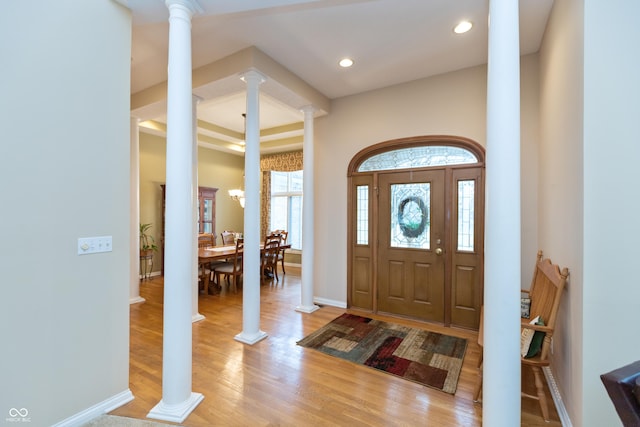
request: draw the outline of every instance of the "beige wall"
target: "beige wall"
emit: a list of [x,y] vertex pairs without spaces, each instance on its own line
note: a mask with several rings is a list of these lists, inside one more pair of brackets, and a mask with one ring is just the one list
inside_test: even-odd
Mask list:
[[[129,92],[131,23],[129,13],[114,1],[82,2],[63,0],[54,2],[46,1],[14,2],[0,14],[0,49],[3,65],[0,86],[0,182],[3,205],[0,224],[0,257],[2,276],[0,290],[0,322],[2,353],[0,368],[0,420],[4,421],[12,407],[28,409],[32,426],[50,426],[127,390],[129,386],[129,173]],[[112,252],[78,256],[77,238],[112,235]],[[96,121],[105,126],[96,131]]]
[[[582,110],[583,60],[582,47],[583,43],[582,0],[560,0],[555,2],[540,54],[541,70],[540,96],[541,102],[541,121],[538,224],[540,246],[553,261],[570,270],[570,276],[560,309],[557,331],[554,336],[552,369],[572,423],[577,426],[587,425],[583,419],[582,341],[583,329],[583,278],[582,263],[583,241],[583,123]],[[601,404],[607,404],[603,398]]]
[[[347,226],[346,222],[347,196],[347,167],[354,155],[365,147],[387,140],[412,136],[445,134],[468,137],[485,146],[486,122],[486,66],[480,66],[335,100],[332,103],[331,114],[316,121],[315,150],[316,191],[315,208],[315,295],[324,299],[346,303],[347,285]],[[537,156],[535,155],[538,135],[537,55],[524,57],[522,64],[522,98],[523,108],[522,127],[523,185],[522,202],[523,210],[523,279],[526,284],[530,282],[532,263],[537,249],[536,218]]]
[[640,297],[637,267],[638,263],[637,250],[640,231],[637,218],[640,211],[640,200],[635,184],[640,153],[638,131],[640,88],[640,59],[637,54],[640,31],[636,21],[640,13],[640,2],[621,0],[602,1],[584,0],[584,209],[584,237],[583,318],[582,367],[584,401],[582,412],[585,426],[615,425],[619,421],[599,379],[599,375],[640,359],[640,344],[638,340],[638,304]]
[[[199,147],[198,152],[198,174],[199,186],[218,188],[216,200],[216,231],[219,244],[221,231],[227,229],[243,232],[243,210],[238,202],[231,200],[228,195],[228,190],[234,188],[241,188],[243,181],[244,157]],[[161,239],[162,209],[162,194],[161,185],[165,184],[166,160],[166,138],[140,132],[140,223],[152,223],[155,240],[160,243]],[[159,272],[161,268],[162,256],[160,250],[154,258],[154,272]]]
[[633,21],[640,11],[640,3],[621,1],[605,2],[594,0],[556,0],[541,51],[541,147],[540,151],[539,234],[541,243],[555,261],[570,268],[570,279],[561,310],[559,330],[554,339],[553,368],[572,424],[578,426],[622,425],[600,380],[599,375],[639,359],[636,316],[640,290],[636,283],[636,240],[639,234],[636,218],[640,203],[633,186],[640,149],[637,132],[640,62],[637,56],[624,54],[635,51],[640,31]]

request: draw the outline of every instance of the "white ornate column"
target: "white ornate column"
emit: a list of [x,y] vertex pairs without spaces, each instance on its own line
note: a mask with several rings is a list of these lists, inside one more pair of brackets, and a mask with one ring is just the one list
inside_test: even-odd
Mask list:
[[484,304],[483,424],[492,427],[508,427],[520,425],[521,391],[520,360],[520,283],[521,279],[520,208],[520,90],[519,16],[518,2],[511,0],[490,0],[489,43],[487,103],[486,209]]
[[205,319],[205,316],[199,313],[199,297],[198,274],[198,236],[199,232],[198,225],[198,147],[197,124],[197,105],[203,99],[195,95],[192,95],[192,131],[193,135],[192,148],[192,179],[193,195],[192,218],[193,230],[192,234],[193,238],[193,254],[194,266],[192,272],[192,322],[197,322]]
[[131,117],[130,122],[130,225],[130,304],[140,303],[146,300],[139,295],[140,285],[140,261],[139,224],[140,220],[139,177],[140,170],[139,159],[139,119],[135,117]]
[[193,256],[193,150],[192,146],[193,136],[191,60],[191,16],[200,9],[195,0],[165,0],[169,11],[169,43],[167,105],[166,203],[165,230],[165,256],[162,399],[149,413],[147,417],[181,423],[203,399],[203,394],[191,392],[192,380],[192,275],[194,263]]
[[248,71],[241,76],[242,80],[247,84],[246,117],[245,174],[244,240],[243,265],[243,331],[234,337],[238,341],[249,344],[253,344],[267,337],[266,333],[260,330],[260,273],[259,269],[260,261],[260,171],[259,104],[259,85],[265,81],[265,77],[256,71]]
[[304,118],[303,157],[303,190],[302,235],[301,304],[296,307],[296,311],[307,313],[315,312],[319,307],[313,303],[313,295],[314,289],[313,285],[314,273],[314,155],[313,136],[314,126],[314,110],[313,106],[307,106],[303,108]]

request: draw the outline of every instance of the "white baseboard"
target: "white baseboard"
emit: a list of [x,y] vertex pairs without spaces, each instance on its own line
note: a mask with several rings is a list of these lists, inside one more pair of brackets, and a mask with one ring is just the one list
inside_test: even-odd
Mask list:
[[345,309],[348,307],[347,306],[346,302],[324,298],[318,297],[314,297],[313,301],[317,304],[322,305],[326,305]]
[[135,398],[129,388],[126,390],[72,416],[53,425],[53,427],[79,427],[97,417],[107,413],[129,402]]
[[572,427],[572,423],[563,401],[558,387],[550,367],[547,366],[542,368],[544,374],[552,396],[560,420],[563,427]]

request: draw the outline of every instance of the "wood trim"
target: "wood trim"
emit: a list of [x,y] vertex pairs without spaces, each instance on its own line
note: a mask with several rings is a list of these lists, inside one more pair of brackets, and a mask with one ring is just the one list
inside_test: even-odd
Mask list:
[[475,165],[484,166],[485,160],[485,148],[475,141],[465,137],[442,135],[432,135],[428,136],[417,136],[384,141],[365,148],[356,154],[352,159],[348,167],[347,177],[360,173],[356,170],[365,160],[374,155],[393,150],[418,146],[430,146],[434,145],[453,146],[466,149],[472,152],[480,161]]

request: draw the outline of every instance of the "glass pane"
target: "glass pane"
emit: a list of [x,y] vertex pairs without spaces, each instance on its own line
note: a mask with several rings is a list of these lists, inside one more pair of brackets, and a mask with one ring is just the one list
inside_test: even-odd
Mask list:
[[292,246],[292,249],[301,249],[302,247],[301,243],[302,237],[302,196],[292,196],[290,199],[290,225],[287,229],[289,230],[288,241]]
[[[287,196],[273,196],[271,199],[271,213],[270,230],[274,230],[281,229],[288,230],[287,211]],[[292,237],[289,236],[288,239]]]
[[295,171],[290,173],[290,178],[291,178],[289,191],[294,192],[299,192],[303,191],[303,171]]
[[271,174],[271,191],[273,195],[273,193],[286,192],[288,187],[288,173],[284,172],[272,171]]
[[212,207],[213,203],[212,199],[205,199],[204,202],[204,216],[203,221],[212,221],[213,217],[213,209]]
[[477,163],[478,161],[474,154],[463,148],[451,146],[419,146],[390,151],[378,154],[371,157],[363,162],[358,169],[359,172],[370,171],[415,168],[461,164]]
[[212,233],[212,223],[210,222],[206,222],[202,225],[204,225],[204,229],[203,232],[206,233]]
[[475,187],[475,180],[467,180],[465,181],[458,181],[458,239],[457,248],[461,251],[474,251],[474,209]]
[[368,226],[369,214],[368,210],[369,206],[369,192],[367,184],[361,186],[357,186],[356,191],[356,244],[363,245],[368,245],[368,238],[369,228]]
[[411,184],[395,184],[391,186],[391,241],[390,243],[392,247],[412,248],[430,249],[430,183],[413,183]]

